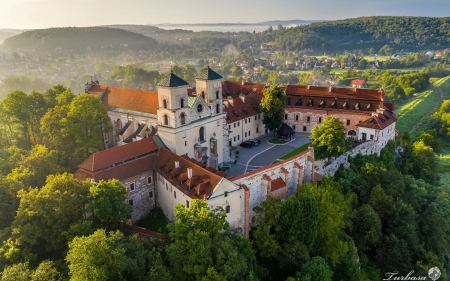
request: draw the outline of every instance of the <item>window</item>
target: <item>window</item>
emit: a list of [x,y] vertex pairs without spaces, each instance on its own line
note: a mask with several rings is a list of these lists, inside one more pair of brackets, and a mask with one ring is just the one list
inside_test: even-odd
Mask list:
[[294,131],[296,128],[296,126],[294,124],[293,127]]
[[236,128],[236,123],[234,123],[234,128]]
[[203,108],[202,104],[198,104],[197,107],[197,112],[200,113],[202,112]]
[[260,119],[260,113],[258,116],[258,119]]
[[236,136],[234,136],[233,141],[236,142]]
[[257,116],[255,114],[255,120],[257,120]]
[[128,201],[129,205],[133,206],[133,200],[131,199]]
[[225,209],[226,211],[226,213],[230,213],[230,205],[227,205]]
[[250,131],[248,131],[248,136],[250,136]]
[[173,191],[174,195],[174,198],[176,198],[176,191]]
[[219,114],[220,112],[220,106],[218,103],[216,106],[216,113]]
[[216,91],[216,99],[219,99],[219,91]]
[[184,112],[180,114],[180,121],[181,125],[184,125],[186,122],[186,115]]
[[296,114],[295,120],[298,121],[299,120],[299,116],[297,115]]
[[305,126],[303,126],[303,131],[307,131],[307,127]]
[[289,115],[285,114],[284,117],[285,120],[287,120],[287,116]]
[[203,127],[202,126],[199,130],[199,137],[200,141],[205,141],[205,128]]
[[231,130],[231,125],[228,125],[228,129]]
[[259,128],[257,126],[256,131],[256,133],[259,133]]
[[164,115],[164,125],[168,125],[169,120],[168,122],[168,116],[166,115]]
[[245,137],[247,137],[247,132],[243,133],[245,134]]
[[248,118],[248,122],[250,123],[251,122],[251,118]]
[[238,134],[237,139],[240,140],[240,135],[239,136]]
[[166,182],[166,190],[168,190],[168,184]]
[[167,108],[167,101],[165,98],[163,101],[163,108]]
[[320,117],[319,116],[318,122],[321,123],[322,122],[322,118]]
[[240,126],[240,122],[237,122],[237,126]]
[[228,191],[225,191],[224,193],[224,197],[227,197],[228,195]]
[[135,188],[135,184],[134,183],[130,183],[129,185],[130,191],[133,191]]
[[186,208],[189,208],[190,204],[189,200],[186,200]]
[[152,178],[153,177],[148,177],[147,180],[147,184],[152,184],[153,183]]
[[371,141],[372,139],[373,141],[374,136],[372,133],[370,136]]
[[310,116],[307,116],[307,122],[310,122]]
[[185,148],[187,145],[187,141],[185,141]]
[[245,124],[247,124],[247,119],[244,120]]
[[346,124],[349,125],[350,125],[350,120],[346,120]]
[[184,100],[182,97],[180,100],[180,107],[183,108],[184,108]]
[[149,197],[150,199],[153,198],[153,191],[150,191],[149,193]]

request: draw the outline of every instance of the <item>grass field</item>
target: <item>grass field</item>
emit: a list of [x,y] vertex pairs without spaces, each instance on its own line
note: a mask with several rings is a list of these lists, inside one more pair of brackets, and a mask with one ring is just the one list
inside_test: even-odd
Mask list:
[[270,140],[267,142],[274,144],[284,144],[288,141],[281,140],[277,138],[274,138]]
[[285,155],[279,158],[284,160],[289,158],[295,155],[299,154],[304,151],[307,150],[310,144],[311,143],[305,144],[299,147]]
[[409,100],[396,103],[395,107],[395,111],[397,115],[398,119],[396,126],[397,130],[401,133],[406,131],[410,131],[425,115],[429,114],[436,104],[440,99],[439,91],[435,89],[431,90],[428,90]]
[[450,143],[444,141],[443,145],[443,149],[438,153],[436,153],[440,167],[440,181],[442,185],[448,187],[446,188],[450,188]]

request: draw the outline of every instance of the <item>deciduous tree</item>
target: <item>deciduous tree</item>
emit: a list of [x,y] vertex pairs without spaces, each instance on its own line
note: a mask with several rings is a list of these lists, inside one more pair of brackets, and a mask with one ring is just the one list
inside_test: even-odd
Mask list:
[[266,128],[270,130],[277,130],[281,126],[284,115],[284,109],[286,102],[286,95],[281,87],[277,86],[272,86],[263,90],[263,97],[260,104],[260,108],[263,115],[263,122]]
[[345,129],[343,123],[339,119],[339,118],[328,115],[324,119],[322,123],[314,127],[311,133],[310,138],[315,149],[316,154],[318,159],[333,157],[337,156],[347,150],[347,145],[345,135]]

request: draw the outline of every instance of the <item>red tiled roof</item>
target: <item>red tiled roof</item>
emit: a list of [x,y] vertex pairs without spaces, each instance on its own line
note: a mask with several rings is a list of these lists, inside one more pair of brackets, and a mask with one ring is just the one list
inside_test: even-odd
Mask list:
[[92,85],[88,92],[89,95],[98,96],[98,97],[102,96],[102,101],[104,105],[114,108],[118,108],[127,110],[131,110],[144,113],[156,114],[159,106],[158,103],[158,96],[157,92],[145,90],[132,89],[109,86],[97,85]]
[[271,192],[273,192],[279,189],[286,187],[286,184],[281,178],[277,178],[277,179],[271,181]]
[[365,82],[365,80],[359,79],[354,79],[356,80],[352,80],[350,84],[353,85],[362,86]]
[[238,98],[241,93],[245,95],[247,95],[253,93],[262,93],[267,84],[257,83],[246,82],[245,81],[243,85],[242,82],[234,81],[223,81],[222,88],[222,92],[224,96],[225,99],[227,95],[233,98]]
[[314,171],[314,181],[322,181],[323,177],[322,175]]
[[[156,169],[167,181],[171,182],[173,186],[191,198],[196,199],[200,198],[205,199],[210,195],[222,179],[222,177],[203,168],[186,158],[178,155],[165,148],[160,148],[159,151],[156,162]],[[166,162],[168,158],[169,164],[179,161],[179,166],[181,173],[179,176],[172,179],[171,175],[164,172],[164,169],[160,169],[161,163]],[[187,180],[187,168],[192,168],[192,173],[193,177],[189,180]],[[191,187],[188,191],[188,186]]]
[[89,171],[97,171],[101,169],[104,169],[115,164],[117,165],[123,161],[131,160],[139,156],[152,152],[156,152],[159,148],[155,141],[154,141],[152,137],[148,137],[138,141],[133,142],[129,144],[124,145],[115,147],[105,150],[97,152],[93,154],[77,167]]
[[230,103],[228,106],[224,106],[224,111],[226,114],[226,122],[231,123],[247,118],[251,117],[260,113],[259,109],[259,105],[262,98],[263,97],[262,93],[256,93],[244,96],[245,104],[240,97],[233,99],[233,107]]
[[117,179],[122,181],[133,176],[139,175],[152,170],[156,155],[154,154],[152,155],[148,155],[144,157],[112,167],[103,170],[93,171],[87,170],[80,168],[73,174],[78,180],[82,181],[89,178],[94,179],[97,181],[102,180]]
[[316,97],[325,98],[343,98],[347,99],[360,100],[381,101],[384,97],[384,91],[380,90],[372,89],[350,88],[328,87],[309,86],[299,85],[287,85],[285,90],[287,97],[292,96]]
[[392,111],[388,110],[384,110],[383,113],[379,113],[356,125],[356,126],[381,130],[396,122],[397,118],[395,114]]

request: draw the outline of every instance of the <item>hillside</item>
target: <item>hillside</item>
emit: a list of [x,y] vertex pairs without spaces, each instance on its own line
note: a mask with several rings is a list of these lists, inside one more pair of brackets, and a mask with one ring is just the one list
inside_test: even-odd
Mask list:
[[439,49],[450,47],[450,41],[449,37],[450,27],[450,17],[443,18],[386,16],[376,16],[372,17],[364,17],[342,20],[313,23],[309,25],[304,25],[275,32],[275,40],[278,46],[288,47],[292,50],[299,49],[299,50],[310,49],[316,52],[338,52],[346,50],[364,50],[370,48],[374,48],[377,53],[379,49],[386,44],[395,50],[416,51],[416,50]]
[[117,49],[121,48],[138,49],[149,49],[156,48],[158,44],[155,39],[121,29],[102,27],[68,27],[66,28],[54,28],[28,31],[6,39],[0,47],[1,50],[8,51],[15,51],[20,48],[29,51],[51,52],[58,48],[62,50],[86,50],[89,46],[91,50],[99,50],[103,48]]
[[15,33],[5,31],[1,31],[0,29],[0,43],[1,45],[4,41],[6,39],[15,35],[17,34]]

